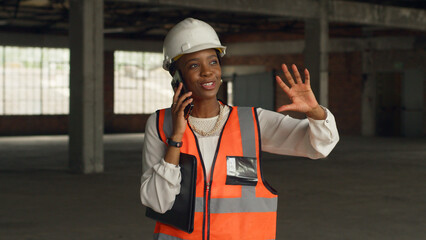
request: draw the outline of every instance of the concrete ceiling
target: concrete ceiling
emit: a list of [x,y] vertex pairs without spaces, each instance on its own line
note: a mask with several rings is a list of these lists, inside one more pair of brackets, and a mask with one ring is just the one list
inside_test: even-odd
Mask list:
[[[298,15],[292,15],[293,10],[289,8],[288,13],[279,14],[266,11],[257,11],[256,4],[252,4],[252,10],[241,10],[248,1],[236,1],[233,7],[236,11],[218,7],[217,9],[207,6],[203,8],[203,1],[185,0],[177,1],[160,0],[156,1],[148,0],[104,0],[104,31],[107,37],[152,40],[161,40],[169,29],[177,22],[189,16],[202,19],[212,24],[220,34],[225,34],[259,32],[283,32],[297,34],[303,34],[303,17],[310,17],[315,11],[314,6],[299,6],[306,10]],[[0,11],[0,32],[19,32],[66,35],[68,31],[69,0],[6,0],[1,2]],[[416,14],[413,25],[426,20],[426,1],[406,0],[360,0],[356,2],[368,2],[367,6],[378,7],[382,13],[386,7],[390,7],[392,11],[396,9],[400,11],[406,9]],[[339,29],[354,29],[363,26],[362,22],[347,21],[336,13],[336,20],[330,24],[330,33],[339,32]],[[307,5],[311,2],[315,4],[315,0],[298,1]],[[268,2],[282,4],[290,1],[278,1],[272,0]],[[347,4],[354,3],[354,1],[338,1],[339,4]],[[424,26],[413,28],[422,31]],[[380,4],[375,6],[371,3]]]

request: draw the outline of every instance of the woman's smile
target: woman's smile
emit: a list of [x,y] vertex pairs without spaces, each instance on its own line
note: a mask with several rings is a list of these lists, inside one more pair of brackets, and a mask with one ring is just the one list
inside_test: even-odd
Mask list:
[[201,85],[204,89],[209,90],[214,90],[216,86],[216,85],[215,81],[210,81],[208,82],[202,83]]

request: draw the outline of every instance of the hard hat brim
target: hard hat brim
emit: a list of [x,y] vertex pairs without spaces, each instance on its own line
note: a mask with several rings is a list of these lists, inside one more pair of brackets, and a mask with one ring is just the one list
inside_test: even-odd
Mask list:
[[211,49],[218,49],[224,56],[224,54],[226,50],[226,46],[218,45],[210,43],[205,43],[207,44],[202,44],[192,47],[189,49],[185,51],[182,51],[181,55],[190,53],[197,52],[202,50]]
[[183,51],[179,55],[168,61],[163,63],[163,68],[166,70],[168,70],[168,68],[172,62],[177,61],[182,55],[196,52],[208,49],[215,49],[219,50],[220,54],[221,58],[222,57],[225,55],[226,51],[226,46],[219,45],[210,43],[205,43],[207,44],[202,44],[195,46],[194,46],[187,50]]

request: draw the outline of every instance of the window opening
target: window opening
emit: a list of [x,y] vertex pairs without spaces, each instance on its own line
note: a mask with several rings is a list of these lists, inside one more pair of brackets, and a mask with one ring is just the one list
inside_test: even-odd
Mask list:
[[163,55],[161,53],[141,52],[115,51],[114,56],[115,67],[114,72],[114,113],[121,114],[148,114],[152,113],[158,109],[170,106],[172,100],[173,92],[170,84],[171,80],[169,73],[162,68]]
[[25,47],[1,46],[0,51],[0,115],[33,115],[56,114],[68,114],[69,110],[69,49],[64,49]]

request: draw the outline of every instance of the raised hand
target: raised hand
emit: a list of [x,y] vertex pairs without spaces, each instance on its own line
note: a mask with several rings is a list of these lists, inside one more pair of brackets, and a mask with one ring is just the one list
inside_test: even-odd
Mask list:
[[316,119],[325,119],[326,115],[325,111],[320,107],[315,97],[310,85],[310,79],[309,72],[306,68],[304,71],[305,79],[304,83],[295,64],[292,65],[293,75],[294,73],[295,80],[285,64],[282,64],[282,68],[285,76],[290,86],[290,87],[278,76],[276,76],[276,80],[281,89],[285,92],[290,99],[292,103],[287,105],[284,105],[278,108],[276,112],[289,111],[293,111],[305,113],[309,117]]

